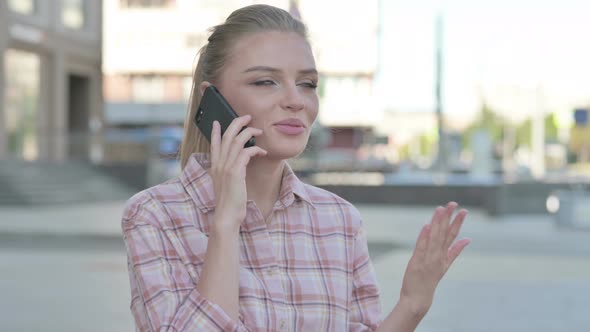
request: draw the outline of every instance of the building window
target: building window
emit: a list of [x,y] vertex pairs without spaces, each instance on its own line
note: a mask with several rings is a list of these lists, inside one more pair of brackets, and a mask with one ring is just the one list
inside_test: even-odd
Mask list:
[[133,102],[144,103],[160,103],[164,101],[165,88],[165,84],[164,77],[158,76],[133,76],[131,84],[132,86],[132,96]]
[[182,78],[183,92],[183,101],[188,102],[190,98],[190,95],[192,91],[193,83],[193,79],[191,76],[187,76]]
[[[38,118],[40,91],[39,89],[40,81],[41,60],[38,54],[12,49],[7,49],[4,54],[5,88],[4,120],[7,137],[7,149],[10,155],[27,160],[38,159]],[[53,137],[40,137],[46,140]]]
[[207,39],[207,37],[201,34],[190,33],[185,36],[185,46],[188,48],[200,48],[206,43]]
[[32,15],[36,13],[37,11],[37,1],[35,0],[8,0],[8,5],[11,10],[17,13],[24,15]]
[[61,20],[63,25],[67,28],[78,30],[83,28],[85,24],[85,15],[84,0],[61,0]]
[[120,7],[125,8],[149,8],[154,7],[152,8],[172,7],[176,4],[176,0],[120,0]]

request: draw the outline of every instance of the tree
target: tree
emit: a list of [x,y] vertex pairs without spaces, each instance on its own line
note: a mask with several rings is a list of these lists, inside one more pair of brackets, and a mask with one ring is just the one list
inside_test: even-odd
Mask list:
[[465,131],[463,137],[463,145],[467,148],[471,148],[471,144],[470,139],[473,133],[478,130],[484,130],[488,131],[493,143],[496,144],[502,140],[504,132],[507,122],[495,112],[484,102],[479,115],[474,122]]
[[[516,145],[520,147],[521,146],[531,147],[532,125],[532,120],[533,119],[529,118],[518,126],[516,130]],[[546,115],[544,120],[545,134],[545,142],[553,141],[554,142],[558,140],[558,131],[556,117],[556,113],[551,113]]]

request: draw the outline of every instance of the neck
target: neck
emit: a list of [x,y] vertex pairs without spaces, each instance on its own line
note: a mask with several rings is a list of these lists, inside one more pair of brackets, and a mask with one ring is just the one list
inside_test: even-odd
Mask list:
[[266,220],[280,194],[282,176],[285,165],[285,160],[272,160],[265,158],[253,158],[248,165],[246,179],[248,199],[253,201],[261,211]]

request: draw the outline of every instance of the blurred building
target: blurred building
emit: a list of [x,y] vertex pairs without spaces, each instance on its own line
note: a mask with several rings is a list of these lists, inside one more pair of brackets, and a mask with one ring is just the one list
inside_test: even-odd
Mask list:
[[[106,121],[112,126],[125,126],[142,127],[152,125],[179,125],[183,122],[192,85],[192,72],[196,64],[198,51],[207,41],[209,28],[224,21],[231,11],[256,2],[243,0],[206,1],[178,0],[104,0],[103,7],[105,22],[104,28],[103,71]],[[274,1],[286,8],[289,1]]]
[[331,127],[348,127],[352,126],[367,127],[374,127],[381,121],[383,112],[375,97],[375,82],[379,67],[378,49],[379,43],[379,0],[373,0],[360,2],[331,0],[320,1],[308,0],[299,0],[299,5],[303,20],[308,26],[318,68],[321,74],[321,105],[319,119],[323,125]]
[[165,1],[105,0],[103,4],[105,17],[104,34],[104,62],[103,67],[104,81],[105,113],[109,126],[138,126],[168,124],[181,124],[184,118],[186,107],[192,84],[191,71],[191,64],[196,65],[195,61],[197,52],[206,41],[206,29],[222,20],[219,1]]
[[102,19],[100,0],[66,0],[52,1],[30,0],[8,0],[0,2],[0,54],[2,58],[0,69],[0,157],[30,160],[52,160],[101,158],[97,135],[102,127],[101,29]]
[[347,163],[359,158],[364,158],[359,152],[367,145],[383,144],[381,136],[388,136],[388,130],[380,130],[383,117],[383,109],[377,97],[376,86],[379,69],[379,51],[380,33],[379,0],[371,0],[362,2],[329,0],[324,1],[300,0],[298,3],[303,21],[307,24],[319,71],[321,75],[320,84],[320,111],[318,119],[322,126],[330,128],[331,138],[324,155],[326,159],[347,160],[343,156],[349,155]]
[[146,160],[159,147],[160,152],[170,157],[178,147],[182,134],[182,127],[192,86],[192,73],[196,64],[198,50],[207,42],[208,28],[223,21],[232,10],[252,3],[252,1],[234,0],[217,1],[213,0],[198,1],[188,0],[103,0],[103,10],[105,23],[103,27],[103,84],[105,104],[104,111],[107,129],[105,133],[105,162],[136,162]]

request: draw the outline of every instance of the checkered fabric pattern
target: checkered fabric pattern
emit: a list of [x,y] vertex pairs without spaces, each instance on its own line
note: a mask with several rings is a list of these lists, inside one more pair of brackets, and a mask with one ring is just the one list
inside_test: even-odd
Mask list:
[[206,154],[193,154],[180,176],[134,195],[125,206],[122,222],[122,228],[127,251],[131,291],[131,308],[138,331],[374,331],[380,322],[381,314],[378,288],[358,210],[345,200],[327,191],[305,184],[299,180],[287,164],[284,170],[279,200],[275,204],[269,220],[264,220],[258,208],[250,200],[247,204],[247,216],[240,228],[239,321],[232,320],[219,306],[200,295],[196,288],[204,261],[208,238],[215,210],[215,199],[212,179],[207,170],[210,166]]

